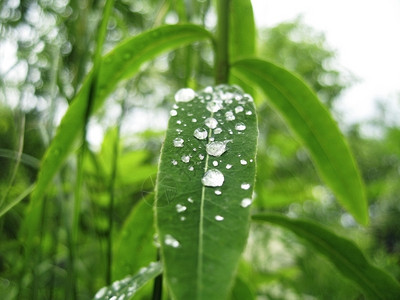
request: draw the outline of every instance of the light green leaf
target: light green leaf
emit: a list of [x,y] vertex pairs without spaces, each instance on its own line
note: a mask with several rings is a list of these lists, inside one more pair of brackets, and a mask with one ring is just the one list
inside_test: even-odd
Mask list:
[[153,279],[157,276],[161,274],[162,270],[162,265],[158,262],[151,262],[149,266],[140,270],[137,274],[133,276],[129,276],[121,280],[113,282],[111,286],[101,288],[96,294],[93,299],[96,300],[125,299],[129,299],[136,294],[136,292],[148,282]]
[[340,272],[344,276],[351,280],[361,288],[369,299],[400,299],[400,285],[394,278],[382,270],[370,264],[360,249],[351,241],[335,234],[322,226],[312,222],[303,220],[296,220],[275,214],[257,214],[252,217],[253,220],[269,222],[286,228],[290,230],[313,246],[319,252],[332,262]]
[[[98,88],[94,105],[94,111],[101,106],[106,98],[116,87],[119,82],[134,75],[144,63],[163,53],[184,45],[197,41],[206,39],[211,37],[210,33],[199,26],[191,25],[168,25],[142,33],[122,43],[104,57],[98,76],[97,86]],[[66,158],[72,147],[76,138],[83,128],[87,97],[89,91],[91,79],[91,74],[90,74],[72,103],[61,122],[55,137],[45,155],[40,170],[36,188],[32,196],[32,201],[42,197],[48,185]]]
[[284,118],[292,130],[308,149],[315,163],[320,175],[337,196],[338,200],[355,218],[359,222],[365,225],[368,221],[367,203],[362,181],[357,167],[349,148],[331,115],[305,83],[288,71],[269,62],[257,59],[247,59],[236,62],[233,66],[233,70],[240,78],[245,79],[259,86],[267,96],[271,104]]
[[[166,279],[174,299],[225,299],[229,294],[237,264],[246,242],[249,224],[249,205],[251,200],[255,174],[255,157],[257,138],[257,126],[254,105],[250,96],[233,87],[222,85],[214,88],[208,87],[189,102],[177,102],[172,111],[160,160],[156,191],[156,219]],[[195,95],[191,89],[182,89],[174,97],[179,100],[190,99]]]

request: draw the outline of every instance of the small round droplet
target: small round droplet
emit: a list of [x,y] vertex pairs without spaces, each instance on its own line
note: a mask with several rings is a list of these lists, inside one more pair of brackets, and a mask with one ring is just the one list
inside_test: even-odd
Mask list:
[[240,159],[240,163],[243,165],[247,165],[247,161],[243,159],[241,161]]
[[246,129],[246,125],[244,123],[240,122],[235,125],[235,129],[239,131],[242,131]]
[[172,236],[168,234],[166,234],[165,237],[164,241],[165,245],[170,246],[174,248],[178,248],[180,245],[180,243]]
[[213,112],[217,112],[221,109],[223,108],[221,101],[217,101],[213,100],[213,101],[208,102],[206,108],[208,111]]
[[188,155],[183,155],[181,158],[182,162],[187,163],[189,163],[190,159],[190,156]]
[[217,127],[218,123],[218,122],[215,118],[209,117],[211,118],[207,118],[205,121],[205,125],[211,129],[215,129]]
[[194,201],[190,196],[187,200],[188,202],[193,203],[194,203]]
[[205,156],[203,154],[199,154],[199,159],[202,160],[203,160]]
[[189,171],[193,171],[194,169],[193,165],[192,167],[191,165],[188,169]]
[[216,215],[215,218],[216,221],[223,221],[224,219],[225,218],[219,215]]
[[222,131],[222,129],[220,128],[215,128],[214,130],[214,134],[220,134]]
[[211,142],[206,145],[206,150],[208,154],[216,157],[220,156],[225,152],[227,151],[226,144],[229,142],[231,142],[231,140],[226,140],[228,141],[220,142],[222,141]]
[[194,123],[198,121],[197,120],[196,118],[192,118],[192,122]]
[[250,198],[246,198],[242,199],[240,206],[241,204],[241,207],[245,208],[251,205],[252,201]]
[[231,164],[227,164],[226,167],[226,169],[231,169],[232,167],[232,165]]
[[248,183],[243,183],[242,185],[241,183],[241,188],[245,190],[248,190],[250,188],[250,184]]
[[213,166],[218,166],[218,161],[213,161]]
[[242,106],[238,106],[236,107],[235,108],[235,113],[238,113],[243,112],[244,108]]
[[235,117],[232,111],[227,111],[225,114],[226,119],[227,121],[231,121],[235,120]]
[[246,111],[246,115],[252,115],[252,111]]
[[215,190],[215,194],[217,195],[221,195],[223,193],[219,190]]
[[203,185],[207,186],[212,187],[222,186],[224,181],[224,175],[219,170],[215,169],[209,169],[204,175],[202,179],[202,181]]
[[179,163],[175,160],[173,160],[170,162],[174,165],[177,165]]
[[173,110],[170,111],[170,115],[172,116],[176,116],[177,115],[177,111],[173,109]]
[[176,211],[179,213],[186,211],[187,207],[183,205],[179,204],[177,204],[176,207]]
[[207,130],[203,128],[198,128],[196,129],[195,129],[194,133],[194,137],[195,137],[200,140],[203,140],[207,138],[208,134]]
[[176,122],[178,125],[182,124],[182,121],[181,120],[177,120]]
[[192,101],[195,97],[196,94],[195,94],[194,90],[193,90],[189,88],[184,88],[179,90],[178,90],[175,95],[175,101],[178,102],[188,102]]
[[184,140],[181,138],[175,138],[173,141],[174,148],[175,147],[183,147]]

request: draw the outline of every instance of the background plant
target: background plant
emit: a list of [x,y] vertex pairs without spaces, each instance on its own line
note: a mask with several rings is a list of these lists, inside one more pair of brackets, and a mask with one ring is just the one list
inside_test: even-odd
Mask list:
[[[153,38],[145,38],[139,34],[161,24],[173,22],[190,22],[214,30],[205,20],[215,12],[209,1],[184,3],[179,1],[116,1],[110,13],[106,38],[101,48],[101,34],[97,30],[100,19],[105,16],[102,3],[74,1],[67,3],[44,1],[7,1],[2,7],[2,45],[15,43],[17,60],[7,70],[2,69],[1,150],[1,293],[7,299],[20,298],[25,299],[91,298],[100,287],[134,273],[156,259],[156,249],[153,245],[152,194],[163,131],[154,123],[141,132],[135,119],[151,110],[165,118],[172,105],[174,91],[187,86],[198,89],[214,83],[214,57],[210,33],[196,26],[155,29]],[[270,209],[284,215],[309,217],[354,240],[375,263],[398,277],[398,235],[396,223],[398,212],[396,183],[398,164],[397,128],[381,123],[382,135],[375,139],[363,137],[356,126],[348,131],[348,137],[364,177],[371,214],[371,226],[359,227],[349,215],[333,201],[334,193],[321,182],[304,148],[292,135],[285,124],[264,100],[265,96],[255,97],[259,121],[258,176],[253,211]],[[275,227],[267,227],[254,224],[233,290],[233,297],[244,299],[264,295],[272,299],[293,297],[340,298],[358,297],[360,290],[341,277],[326,259],[302,244],[292,235]],[[285,24],[264,34],[258,52],[264,57],[282,64],[303,76],[329,108],[345,85],[337,70],[324,68],[333,55],[326,47],[291,39],[292,32],[302,27],[300,20],[290,24]],[[248,1],[232,1],[231,30],[236,30],[235,39],[231,38],[230,61],[253,55],[255,51],[251,7]],[[125,38],[136,42],[106,54],[100,72],[96,67],[101,52],[107,52]],[[106,133],[101,144],[87,145],[85,135],[90,141],[92,129],[102,127]],[[240,82],[244,88],[254,89],[255,85],[244,80],[252,76],[236,73],[231,82]],[[48,179],[31,194],[39,166],[42,159],[41,171]],[[58,128],[58,137],[54,138],[56,124],[67,106],[69,111]],[[149,298],[152,293],[151,286],[141,289],[138,297]],[[102,83],[107,84],[106,93],[112,93],[107,99],[101,93]],[[159,56],[159,50],[170,50],[183,44],[187,45]],[[93,96],[88,96],[97,83],[101,89]],[[300,58],[290,49],[305,50]],[[92,98],[93,107],[88,110],[87,100]],[[308,29],[302,29],[306,36],[314,34]],[[250,12],[235,18],[244,9]],[[30,193],[30,202],[21,201]],[[324,275],[315,278],[316,269]],[[146,60],[146,67],[138,68]],[[93,71],[86,76],[93,63]],[[321,78],[329,79],[326,85]],[[83,133],[86,126],[89,135]]]

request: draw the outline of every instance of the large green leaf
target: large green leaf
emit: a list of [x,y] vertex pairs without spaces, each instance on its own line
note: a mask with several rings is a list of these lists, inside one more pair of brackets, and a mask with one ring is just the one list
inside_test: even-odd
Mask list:
[[166,279],[174,299],[226,299],[233,281],[235,269],[247,239],[249,223],[249,207],[251,200],[255,174],[255,157],[257,138],[257,127],[254,104],[251,97],[237,88],[223,85],[213,88],[209,87],[195,95],[191,89],[182,89],[174,96],[177,101],[172,111],[160,160],[156,191],[156,219]]
[[239,76],[259,86],[268,97],[271,104],[285,119],[293,131],[308,149],[315,163],[320,175],[334,192],[340,203],[361,223],[365,225],[368,221],[367,203],[361,178],[359,172],[349,148],[331,115],[305,83],[297,77],[288,71],[269,62],[257,59],[247,59],[236,62],[233,66],[233,71]]
[[142,268],[138,273],[133,276],[129,276],[121,280],[116,281],[111,285],[107,287],[103,287],[98,291],[93,299],[96,300],[126,299],[127,300],[134,296],[140,288],[141,288],[152,279],[161,274],[162,270],[162,265],[158,262],[152,262],[146,268]]
[[337,235],[320,225],[304,220],[296,220],[275,214],[257,214],[252,217],[253,220],[270,222],[289,229],[300,237],[304,239],[323,255],[330,260],[343,275],[358,285],[369,299],[400,299],[400,285],[394,278],[382,270],[370,264],[360,249],[351,241]]
[[[143,64],[148,61],[165,52],[186,44],[205,39],[211,38],[210,33],[202,28],[194,25],[168,25],[142,33],[122,43],[104,57],[98,76],[97,85],[98,89],[94,105],[94,111],[101,106],[106,98],[116,87],[120,81],[134,75]],[[73,101],[61,122],[55,137],[52,142],[43,159],[35,191],[32,196],[32,201],[36,201],[36,199],[42,197],[47,187],[67,156],[76,138],[83,128],[87,97],[90,88],[91,74],[89,74],[81,89]]]

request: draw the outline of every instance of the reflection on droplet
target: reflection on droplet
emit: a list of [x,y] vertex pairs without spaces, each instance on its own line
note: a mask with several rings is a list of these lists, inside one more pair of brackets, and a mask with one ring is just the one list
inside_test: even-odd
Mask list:
[[215,218],[216,221],[223,221],[224,219],[225,218],[219,215],[216,215]]
[[176,211],[179,213],[186,211],[187,207],[180,204],[177,204],[176,207]]
[[252,201],[250,198],[246,198],[242,199],[240,206],[241,204],[241,207],[245,208],[251,205]]
[[243,159],[241,161],[240,159],[240,163],[243,165],[247,165],[247,161]]
[[211,142],[206,145],[206,150],[208,154],[216,157],[220,156],[225,152],[227,151],[226,144],[229,142],[231,142],[231,140],[229,140],[222,142],[218,141],[214,142]]
[[179,90],[178,90],[175,95],[175,101],[178,102],[189,102],[195,98],[195,94],[194,90],[193,90],[189,88],[184,88]]
[[207,118],[204,123],[205,123],[205,125],[211,129],[215,129],[218,124],[218,122],[215,118],[209,117],[211,118]]
[[204,175],[201,181],[202,181],[203,185],[207,186],[212,187],[222,186],[224,181],[224,176],[219,170],[215,169],[209,169]]
[[184,140],[181,138],[175,138],[173,141],[174,148],[175,147],[183,147]]
[[194,133],[194,137],[195,137],[200,140],[203,140],[207,138],[208,134],[207,130],[203,128],[198,128],[196,129],[195,129]]
[[164,241],[165,245],[170,246],[174,248],[178,248],[180,245],[180,243],[172,236],[168,234],[166,234],[165,237]]
[[244,123],[240,122],[235,125],[235,129],[239,131],[242,131],[246,129],[246,125]]
[[248,183],[243,183],[242,185],[241,183],[241,188],[245,190],[248,190],[250,188],[250,184]]

